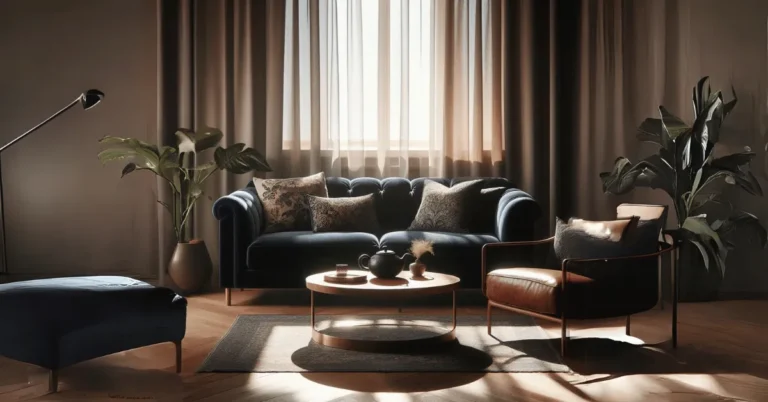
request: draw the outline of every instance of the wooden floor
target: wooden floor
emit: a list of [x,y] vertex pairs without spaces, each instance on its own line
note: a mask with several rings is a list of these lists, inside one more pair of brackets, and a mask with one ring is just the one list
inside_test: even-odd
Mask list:
[[[616,339],[636,343],[661,341],[669,334],[669,309],[647,312],[633,318],[632,337],[624,336],[623,319],[575,324],[570,356],[566,361],[573,373],[414,374],[324,373],[195,374],[195,370],[239,314],[308,314],[308,307],[301,305],[252,305],[260,291],[233,291],[233,307],[224,307],[223,294],[211,294],[189,298],[187,335],[183,343],[184,367],[181,376],[173,372],[174,346],[169,343],[116,354],[70,367],[60,372],[60,393],[47,395],[47,372],[40,368],[0,358],[0,401],[32,400],[51,401],[151,400],[156,401],[311,401],[604,401],[718,401],[731,400],[768,401],[768,301],[730,301],[680,305],[680,344],[678,349],[627,346]],[[364,313],[398,314],[397,309],[387,307],[367,308],[319,307],[318,314]],[[459,308],[459,321],[462,314],[484,314],[481,307]],[[405,308],[401,314],[435,312],[437,308]],[[558,327],[541,322],[554,339],[559,336]]]

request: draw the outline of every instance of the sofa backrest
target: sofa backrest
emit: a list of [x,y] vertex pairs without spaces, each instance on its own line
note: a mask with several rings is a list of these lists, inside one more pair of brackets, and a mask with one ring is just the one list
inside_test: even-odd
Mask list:
[[[396,177],[382,179],[367,177],[350,179],[339,177],[326,177],[326,183],[329,197],[337,198],[362,196],[378,192],[381,197],[377,203],[378,216],[382,231],[387,232],[405,230],[409,227],[415,216],[420,204],[425,180],[429,179],[450,187],[458,183],[470,180],[481,179],[485,182],[483,188],[514,188],[513,184],[505,178],[474,178],[470,177],[449,179],[450,178],[423,178],[411,179]],[[495,210],[489,216],[488,222],[482,222],[482,226],[486,228],[483,232],[492,233],[494,224],[493,218]]]

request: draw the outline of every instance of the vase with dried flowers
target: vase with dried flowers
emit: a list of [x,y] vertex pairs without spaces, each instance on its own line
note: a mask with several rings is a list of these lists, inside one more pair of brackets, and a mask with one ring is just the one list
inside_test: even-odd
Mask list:
[[433,242],[426,240],[419,239],[411,241],[410,253],[415,257],[415,261],[409,265],[409,270],[414,278],[422,278],[426,270],[427,266],[424,262],[424,257],[428,255],[434,255]]

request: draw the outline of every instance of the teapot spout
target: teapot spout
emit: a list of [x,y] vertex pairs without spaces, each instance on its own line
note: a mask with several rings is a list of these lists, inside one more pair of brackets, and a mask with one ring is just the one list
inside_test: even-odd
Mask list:
[[399,258],[404,264],[410,264],[410,263],[415,261],[416,259],[411,253],[407,253],[407,251],[403,256]]

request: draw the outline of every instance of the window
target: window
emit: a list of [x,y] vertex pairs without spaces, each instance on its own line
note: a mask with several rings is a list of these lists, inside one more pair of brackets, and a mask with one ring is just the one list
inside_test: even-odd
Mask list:
[[[405,141],[408,149],[416,150],[429,148],[430,116],[433,59],[432,50],[432,1],[390,1],[388,17],[382,17],[379,1],[319,1],[317,27],[310,23],[310,4],[306,0],[298,3],[298,29],[292,29],[292,11],[289,5],[286,41],[286,83],[295,78],[290,68],[296,54],[291,51],[295,40],[292,34],[298,34],[298,54],[299,88],[285,84],[286,92],[284,108],[295,108],[293,97],[298,96],[300,144],[302,149],[309,149],[311,144],[313,102],[318,102],[321,149],[362,150],[377,150],[382,144],[391,150],[398,150]],[[312,86],[312,36],[314,28],[316,34],[319,73],[319,82]],[[295,124],[294,120],[285,122],[290,128]],[[285,138],[286,143],[293,143],[293,138]]]

